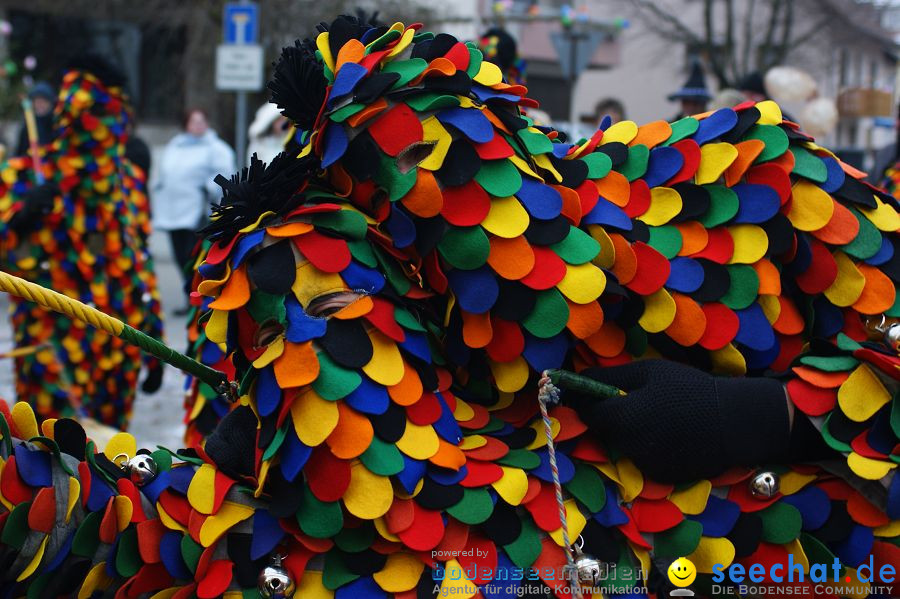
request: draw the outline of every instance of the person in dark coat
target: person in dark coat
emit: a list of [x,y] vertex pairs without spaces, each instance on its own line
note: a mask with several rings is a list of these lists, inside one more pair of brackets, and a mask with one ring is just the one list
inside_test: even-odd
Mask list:
[[[53,88],[49,83],[41,81],[36,83],[27,94],[33,105],[38,135],[38,141],[40,145],[46,145],[52,140],[53,112],[56,100],[56,94]],[[20,156],[28,153],[29,143],[27,128],[23,122],[20,130],[14,155]]]
[[668,96],[669,101],[680,101],[681,105],[680,111],[672,120],[678,120],[684,117],[705,112],[712,95],[706,86],[704,74],[699,61],[692,61],[691,70],[688,78],[682,87],[677,91]]

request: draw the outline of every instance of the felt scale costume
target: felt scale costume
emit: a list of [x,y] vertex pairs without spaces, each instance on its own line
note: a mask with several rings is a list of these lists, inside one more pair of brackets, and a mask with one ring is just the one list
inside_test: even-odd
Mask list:
[[[899,359],[882,344],[868,342],[860,315],[895,315],[895,233],[900,223],[893,203],[780,117],[775,104],[747,105],[673,123],[620,124],[575,145],[530,126],[516,108],[529,102],[522,87],[507,85],[473,46],[400,24],[378,29],[340,18],[312,41],[286,49],[275,73],[274,99],[304,134],[302,151],[279,156],[266,169],[257,161],[229,182],[208,231],[212,243],[198,271],[203,333],[233,368],[241,398],[199,449],[139,456],[132,437],[120,434],[100,454],[71,420],[37,422],[21,403],[6,414],[0,492],[7,595],[65,594],[174,597],[271,596],[293,592],[300,597],[516,596],[524,585],[544,584],[561,597],[571,596],[560,573],[566,560],[552,477],[560,476],[569,537],[610,567],[609,585],[657,584],[656,568],[687,555],[701,573],[694,588],[704,592],[713,564],[842,563],[846,577],[871,556],[875,566],[900,563],[900,483],[888,476],[899,461],[893,390]],[[549,413],[556,462],[552,466],[536,398],[537,374],[546,368],[606,366],[660,355],[724,373],[789,369],[788,391],[799,411],[816,418],[828,443],[846,455],[832,464],[766,464],[732,468],[709,479],[662,483],[645,477],[631,461],[607,449],[569,406],[555,406]],[[882,496],[865,489],[864,480],[889,482]],[[805,339],[822,340],[803,353]]]
[[[0,209],[3,215],[0,236],[3,268],[94,306],[158,338],[162,335],[159,299],[147,239],[149,230],[146,175],[123,157],[128,115],[125,96],[115,77],[97,64],[69,70],[64,78],[56,110],[54,141],[42,149],[43,176],[53,188],[52,208],[31,225],[17,231],[12,225],[35,184],[31,157],[17,157],[0,164]],[[12,317],[17,348],[43,348],[16,359],[16,392],[20,399],[32,403],[42,418],[73,414],[76,409],[105,423],[119,427],[127,427],[142,359],[137,349],[81,323],[61,318],[28,302],[13,300]],[[147,360],[148,367],[159,368],[156,360]]]

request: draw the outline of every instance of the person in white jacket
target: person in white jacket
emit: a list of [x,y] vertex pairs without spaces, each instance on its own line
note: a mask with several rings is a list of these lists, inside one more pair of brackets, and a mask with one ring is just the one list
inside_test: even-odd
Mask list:
[[281,115],[280,111],[275,104],[266,102],[256,112],[255,117],[248,130],[249,142],[245,165],[249,165],[251,157],[255,154],[263,162],[268,163],[283,150],[288,133],[287,126],[287,119]]
[[166,146],[160,163],[157,181],[153,188],[153,226],[158,230],[168,231],[175,259],[185,278],[185,286],[188,282],[184,267],[197,240],[195,232],[204,224],[210,203],[218,200],[219,188],[214,182],[215,175],[231,173],[235,170],[235,153],[210,127],[206,113],[200,109],[193,109],[187,113],[184,123],[184,131],[172,138]]

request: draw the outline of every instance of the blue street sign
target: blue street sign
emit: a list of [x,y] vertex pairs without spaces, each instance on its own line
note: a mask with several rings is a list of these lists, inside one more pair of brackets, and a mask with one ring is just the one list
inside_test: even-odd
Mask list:
[[223,21],[224,44],[258,44],[259,30],[259,6],[254,2],[242,2],[240,3],[228,3],[224,4]]

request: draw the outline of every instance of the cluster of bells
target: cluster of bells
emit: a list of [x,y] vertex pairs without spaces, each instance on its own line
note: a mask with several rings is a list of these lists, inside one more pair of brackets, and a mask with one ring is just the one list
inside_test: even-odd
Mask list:
[[[282,566],[282,555],[273,555],[271,564],[262,570],[258,578],[258,590],[263,599],[288,599],[295,593],[296,586],[288,571]],[[583,551],[584,540],[580,537],[573,547],[573,565],[567,567],[574,571],[571,577],[584,586],[597,586],[604,576],[606,565],[590,554]],[[122,462],[121,468],[128,474],[131,481],[137,485],[142,486],[152,481],[158,473],[158,466],[150,455],[140,454]],[[767,499],[778,493],[780,485],[778,475],[770,471],[759,471],[749,482],[750,491],[756,497]],[[900,324],[894,324],[885,334],[885,338],[890,331],[900,344]]]
[[[263,599],[286,599],[292,597],[296,589],[296,585],[287,570],[282,566],[282,555],[274,555],[271,563],[260,572],[258,579],[258,590]],[[117,459],[121,457],[120,467],[134,484],[140,487],[149,483],[155,479],[158,473],[158,467],[155,461],[150,455],[142,454],[129,458],[124,454],[120,454]]]

